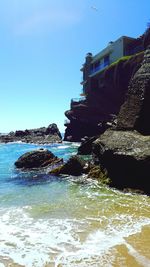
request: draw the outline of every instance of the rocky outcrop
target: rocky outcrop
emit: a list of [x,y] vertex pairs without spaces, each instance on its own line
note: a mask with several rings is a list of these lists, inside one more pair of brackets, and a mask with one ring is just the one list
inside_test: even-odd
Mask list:
[[144,35],[143,36],[143,44],[145,51],[147,48],[150,44],[150,22],[148,26],[148,27]]
[[70,110],[65,112],[66,117],[70,120],[65,124],[66,128],[64,140],[68,141],[80,141],[84,136],[93,137],[91,136],[102,134],[108,127],[107,122],[111,122],[114,116],[118,115],[121,106],[124,102],[126,94],[128,90],[128,86],[131,78],[140,67],[143,59],[143,52],[138,54],[130,57],[125,60],[121,60],[116,63],[105,69],[105,71],[99,74],[96,78],[98,82],[97,83],[93,77],[92,82],[92,91],[88,95],[84,101],[72,101]]
[[145,135],[149,135],[150,133],[150,122],[148,119],[148,117],[150,113],[150,46],[148,46],[144,54],[144,59],[141,66],[130,81],[129,88],[126,97],[126,99],[120,110],[118,118],[117,127],[118,129],[127,130],[134,130],[134,129]]
[[101,184],[110,185],[111,183],[111,181],[109,177],[108,176],[107,170],[105,169],[101,169],[103,168],[99,165],[97,165],[92,164],[92,165],[88,167],[90,167],[88,171],[88,175],[87,178],[94,179],[98,180]]
[[62,138],[59,130],[56,124],[52,123],[54,124],[50,124],[47,128],[45,127],[43,127],[35,129],[25,130],[26,131],[19,130],[15,132],[10,132],[9,134],[5,135],[0,135],[0,142],[3,143],[13,142],[20,141],[28,143],[33,143],[44,144],[48,143],[61,142],[62,140]]
[[72,156],[65,164],[57,168],[52,170],[50,173],[50,174],[55,175],[64,175],[62,174],[69,175],[78,176],[84,173],[85,161],[79,157],[77,156]]
[[15,162],[15,166],[18,168],[28,169],[39,168],[41,169],[42,168],[58,164],[63,162],[63,160],[56,157],[53,153],[46,149],[41,148],[41,149],[36,150],[29,152],[28,152],[23,155]]
[[[128,125],[124,125],[124,128],[134,128],[145,134],[149,134],[149,129],[147,129],[147,119],[144,118],[145,114],[149,112],[149,102],[145,99],[149,99],[148,82],[145,78],[147,73],[149,72],[147,64],[148,62],[149,52],[145,53],[145,65],[141,68],[144,52],[136,53],[136,51],[145,51],[150,44],[150,27],[148,24],[148,27],[144,34],[133,41],[130,45],[130,51],[133,55],[123,58],[112,64],[102,72],[90,78],[90,90],[89,90],[85,100],[71,100],[71,109],[65,112],[65,114],[69,121],[65,124],[66,128],[64,140],[69,141],[80,141],[85,136],[91,137],[95,135],[101,134],[108,128],[107,122],[111,121],[113,116],[118,114],[123,103],[126,101],[126,104],[122,108],[119,119],[118,127],[122,128],[125,121],[123,123],[123,113],[126,114],[126,123],[129,115],[129,119]],[[138,88],[140,82],[142,86],[144,80],[143,90],[145,96],[143,101],[143,95],[140,92],[141,100],[137,93],[132,93],[133,83],[135,89],[135,82]],[[135,121],[131,121],[131,117],[136,117]],[[133,114],[130,117],[129,112],[133,112]],[[130,91],[127,90],[130,83]],[[143,108],[143,103],[145,107],[145,111]],[[131,104],[133,107],[133,111],[131,109]],[[138,117],[139,117],[138,123],[136,124]],[[128,108],[131,110],[128,112]],[[146,123],[143,123],[144,119]],[[142,80],[142,74],[143,76],[143,81]]]
[[108,176],[111,180],[111,186],[113,186],[121,189],[126,188],[131,188],[138,189],[142,190],[150,195],[150,136],[144,136],[136,132],[132,131],[121,131],[107,130],[104,134],[99,137],[94,143],[93,152],[94,152],[95,162],[101,166],[102,168],[107,170]]
[[130,82],[124,103],[122,106],[117,119],[117,126],[106,131],[93,143],[93,150],[95,163],[100,165],[101,169],[106,171],[108,176],[111,180],[110,185],[121,189],[126,188],[131,188],[141,190],[150,195],[150,182],[149,178],[150,168],[150,123],[148,119],[148,115],[150,112],[150,46],[148,46],[144,54],[144,58],[140,68],[136,72],[133,76]]
[[88,155],[92,153],[93,143],[98,137],[99,136],[95,136],[88,138],[89,137],[85,137],[81,140],[82,142],[81,144],[78,148],[78,155]]
[[[93,153],[94,166],[87,167],[88,177],[95,178],[102,180],[114,187],[128,191],[133,188],[136,192],[144,192],[150,195],[150,122],[148,119],[150,112],[150,27],[145,33],[132,43],[133,49],[135,44],[140,46],[144,51],[134,55],[120,59],[118,62],[114,63],[95,77],[91,79],[91,91],[89,91],[85,101],[73,102],[70,110],[65,113],[70,122],[66,125],[67,127],[65,135],[65,139],[76,141],[81,141],[82,143],[77,152],[83,154]],[[95,139],[94,135],[99,135],[99,138]],[[83,141],[84,135],[86,136]]]

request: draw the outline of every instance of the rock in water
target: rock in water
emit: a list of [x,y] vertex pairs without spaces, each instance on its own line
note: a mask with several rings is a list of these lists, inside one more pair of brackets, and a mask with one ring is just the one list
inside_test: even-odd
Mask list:
[[94,143],[93,151],[95,156],[95,161],[99,163],[104,168],[106,168],[108,175],[112,182],[111,185],[121,189],[129,187],[129,188],[140,189],[149,194],[150,194],[150,136],[144,136],[134,131],[119,131],[107,130],[104,134],[99,137]]
[[49,143],[62,142],[62,139],[61,134],[56,124],[54,123],[52,124],[51,124],[46,128],[47,127],[42,127],[34,129],[29,129],[24,131],[20,130],[19,130],[15,132],[10,132],[9,134],[5,135],[0,135],[0,143],[3,142],[5,143],[10,142],[23,141],[21,142],[32,143],[45,144]]
[[56,175],[60,175],[64,174],[69,175],[77,176],[81,175],[84,171],[85,163],[86,162],[79,157],[77,156],[72,156],[65,164],[51,171],[50,174]]
[[50,124],[46,129],[46,135],[56,135],[60,137],[61,140],[62,138],[61,134],[56,124],[54,123],[52,124]]
[[35,168],[40,168],[45,167],[47,166],[56,164],[63,161],[63,160],[56,157],[53,153],[46,149],[39,149],[37,150],[33,150],[35,151],[28,152],[23,155],[15,162],[15,166],[18,168],[30,169]]

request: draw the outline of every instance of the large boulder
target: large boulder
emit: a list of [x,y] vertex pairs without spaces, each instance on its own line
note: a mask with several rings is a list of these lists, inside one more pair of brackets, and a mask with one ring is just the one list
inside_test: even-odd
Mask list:
[[88,155],[92,153],[93,142],[98,138],[95,136],[93,137],[85,137],[82,139],[82,143],[81,144],[78,148],[78,155]]
[[57,168],[52,170],[50,173],[50,174],[57,175],[63,175],[61,174],[69,175],[78,176],[82,174],[84,172],[85,162],[84,160],[77,156],[72,156],[65,164]]
[[136,132],[132,131],[121,131],[107,130],[104,134],[99,137],[94,143],[93,151],[95,158],[95,162],[99,163],[102,167],[107,170],[108,176],[111,180],[111,185],[120,189],[127,188],[131,188],[140,189],[147,193],[150,193],[150,136],[144,136]]
[[18,168],[30,169],[35,168],[40,168],[56,164],[62,162],[62,159],[57,158],[53,153],[46,149],[41,149],[43,148],[29,152],[26,153],[20,157],[19,158],[15,163],[15,166]]
[[61,140],[62,138],[61,134],[56,124],[54,123],[52,124],[50,124],[46,129],[46,135],[57,135]]

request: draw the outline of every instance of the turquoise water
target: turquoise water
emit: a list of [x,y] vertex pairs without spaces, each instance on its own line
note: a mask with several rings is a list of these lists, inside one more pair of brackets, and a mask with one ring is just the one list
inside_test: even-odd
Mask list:
[[[14,163],[19,156],[26,152],[42,146],[28,144],[14,143],[12,144],[0,144],[0,267],[7,266],[46,267],[51,266],[58,267],[62,266],[81,267],[92,266],[96,267],[119,266],[150,266],[150,252],[149,245],[150,225],[150,198],[146,196],[127,194],[102,186],[95,181],[81,177],[67,177],[61,178],[50,176],[44,173],[24,172],[15,169]],[[77,148],[77,144],[62,143],[64,144],[54,144],[46,147],[59,157],[63,157],[65,160],[76,153]]]

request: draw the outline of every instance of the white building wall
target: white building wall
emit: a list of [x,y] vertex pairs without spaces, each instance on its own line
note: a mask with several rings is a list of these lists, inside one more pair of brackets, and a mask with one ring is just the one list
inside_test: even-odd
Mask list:
[[120,58],[124,56],[124,38],[122,37],[120,38],[112,44],[112,51],[110,55],[110,64],[114,62]]

